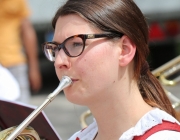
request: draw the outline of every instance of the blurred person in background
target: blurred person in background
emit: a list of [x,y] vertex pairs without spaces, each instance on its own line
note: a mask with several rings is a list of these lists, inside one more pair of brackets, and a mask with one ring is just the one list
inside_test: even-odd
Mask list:
[[9,70],[5,68],[1,65],[0,66],[0,99],[2,99],[14,101],[18,100],[20,96],[20,89],[19,85],[17,81],[14,77],[10,72]]
[[[38,57],[37,40],[35,31],[33,27],[28,18],[29,18],[30,12],[27,4],[25,0],[0,0],[0,6],[1,4],[0,13],[0,32],[1,36],[0,41],[0,63],[5,67],[11,72],[18,82],[20,87],[21,93],[19,100],[19,101],[23,102],[28,103],[29,99],[31,95],[31,90],[29,89],[32,89],[32,91],[37,92],[41,87],[41,78],[39,66],[38,61]],[[11,88],[11,85],[9,85],[9,88]]]

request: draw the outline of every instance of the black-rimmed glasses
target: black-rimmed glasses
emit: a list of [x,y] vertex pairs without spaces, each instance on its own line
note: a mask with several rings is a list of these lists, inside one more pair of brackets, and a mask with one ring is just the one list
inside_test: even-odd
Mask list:
[[86,39],[104,38],[105,37],[109,38],[122,37],[123,35],[122,33],[114,34],[110,33],[108,34],[81,34],[72,36],[66,39],[63,43],[59,44],[56,42],[46,42],[43,44],[42,45],[43,51],[48,60],[53,61],[51,62],[55,61],[55,56],[56,58],[57,54],[61,48],[63,49],[67,56],[72,57],[76,57],[82,54],[84,50],[85,46],[85,43]]

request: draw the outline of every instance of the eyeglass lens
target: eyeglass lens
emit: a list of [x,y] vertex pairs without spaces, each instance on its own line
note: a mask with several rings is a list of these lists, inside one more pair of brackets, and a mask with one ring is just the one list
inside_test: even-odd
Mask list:
[[44,50],[45,56],[49,59],[47,60],[54,61],[55,59],[56,48],[57,49],[58,49],[56,44],[50,43],[45,43],[43,47],[43,52]]
[[64,41],[61,45],[54,43],[47,43],[43,46],[44,52],[47,58],[51,61],[55,61],[55,59],[60,49],[62,48],[66,54],[67,55],[71,57],[73,57],[77,56],[81,54],[84,48],[84,43],[82,39],[83,38],[77,37],[71,37]]

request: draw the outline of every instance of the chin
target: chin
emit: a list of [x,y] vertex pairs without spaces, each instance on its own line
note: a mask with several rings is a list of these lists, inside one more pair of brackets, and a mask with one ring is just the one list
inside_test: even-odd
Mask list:
[[81,99],[74,96],[65,95],[67,100],[72,103],[78,105],[83,105],[84,107],[85,103],[82,102],[85,102]]
[[67,89],[65,91],[64,89],[64,94],[67,100],[72,103],[74,104],[81,105],[86,105],[86,103],[85,99],[81,98],[84,97],[78,93],[80,92],[76,93],[78,92],[73,92],[72,90],[72,92]]

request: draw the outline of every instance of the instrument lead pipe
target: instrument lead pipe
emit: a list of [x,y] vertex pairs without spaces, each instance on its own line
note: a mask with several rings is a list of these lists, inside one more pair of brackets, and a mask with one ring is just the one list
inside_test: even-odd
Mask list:
[[70,78],[66,76],[63,76],[58,87],[51,93],[48,96],[44,102],[36,109],[21,123],[10,135],[6,140],[13,140],[25,129],[38,114],[53,100],[56,96],[57,95],[65,88],[71,84],[72,82]]

